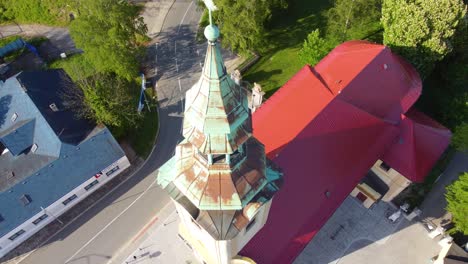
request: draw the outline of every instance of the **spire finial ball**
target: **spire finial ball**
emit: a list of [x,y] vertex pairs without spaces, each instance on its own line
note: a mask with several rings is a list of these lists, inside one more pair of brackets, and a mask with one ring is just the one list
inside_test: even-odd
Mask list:
[[220,34],[220,32],[217,26],[213,25],[209,25],[205,28],[204,33],[204,34],[207,40],[208,40],[211,42],[215,42],[218,38]]

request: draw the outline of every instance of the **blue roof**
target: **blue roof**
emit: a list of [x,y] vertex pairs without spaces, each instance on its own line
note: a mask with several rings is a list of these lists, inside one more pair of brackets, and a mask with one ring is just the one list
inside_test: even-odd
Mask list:
[[17,123],[10,128],[1,133],[0,134],[0,141],[3,145],[8,147],[9,151],[16,156],[28,148],[32,146],[33,142],[35,122],[31,119],[27,120],[23,120]]
[[[0,137],[7,148],[18,145],[22,146],[36,142],[39,148],[33,153],[27,149],[19,154],[11,152],[0,156],[0,214],[4,219],[0,224],[0,236],[4,235],[22,223],[41,211],[41,207],[45,208],[109,165],[125,155],[120,147],[108,129],[102,126],[94,126],[91,132],[87,126],[84,130],[68,131],[62,141],[56,129],[47,122],[58,123],[55,117],[60,120],[65,115],[55,115],[55,112],[43,115],[47,109],[39,104],[37,108],[34,102],[44,102],[36,98],[40,91],[26,92],[16,78],[12,77],[4,83],[0,83]],[[24,195],[28,195],[32,201],[28,205],[23,205],[19,198]],[[76,128],[75,124],[69,120],[65,122],[67,128]],[[24,143],[18,144],[10,143],[14,137]],[[11,116],[15,113],[19,115],[13,122]],[[8,177],[8,172],[14,172],[14,177]],[[79,124],[84,124],[82,120],[73,119]],[[60,97],[54,103],[61,105]],[[37,96],[33,101],[33,96]],[[81,140],[77,143],[77,138]],[[31,141],[31,132],[33,136]]]
[[[50,126],[58,136],[61,141],[72,144],[80,143],[94,127],[95,125],[88,120],[81,118],[77,118],[75,113],[69,109],[76,105],[77,96],[72,95],[81,92],[72,81],[68,75],[61,69],[53,69],[55,70],[22,72],[17,76],[17,80]],[[53,111],[49,106],[54,103],[59,111]]]

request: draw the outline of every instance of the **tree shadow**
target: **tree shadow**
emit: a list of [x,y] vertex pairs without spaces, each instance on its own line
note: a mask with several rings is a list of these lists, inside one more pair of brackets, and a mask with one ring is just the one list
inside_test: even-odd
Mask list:
[[[323,17],[323,12],[333,5],[331,2],[327,0],[315,1],[313,2],[305,0],[293,0],[288,3],[289,6],[287,10],[277,13],[273,20],[266,26],[269,33],[266,37],[267,41],[267,45],[259,52],[263,53],[276,52],[284,48],[298,46],[302,44],[304,40],[310,32],[317,28],[321,28],[325,25],[326,21]],[[281,19],[275,19],[275,18],[281,17]]]
[[284,71],[281,69],[274,69],[276,70],[267,71],[263,70],[254,72],[254,73],[245,76],[245,78],[246,78],[254,80],[265,80],[270,78],[275,75],[280,74]]
[[12,100],[12,96],[10,95],[6,95],[0,98],[0,127],[2,127],[5,122],[7,117],[7,113],[9,112],[10,106]]

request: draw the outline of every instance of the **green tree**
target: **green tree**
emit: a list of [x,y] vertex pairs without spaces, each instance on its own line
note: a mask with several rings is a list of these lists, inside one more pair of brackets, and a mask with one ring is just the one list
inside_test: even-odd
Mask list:
[[140,117],[137,113],[136,109],[137,105],[137,98],[133,95],[138,94],[138,86],[134,83],[121,78],[117,78],[111,74],[97,74],[76,82],[83,92],[84,96],[81,100],[85,105],[80,112],[81,116],[93,119],[110,127],[117,137],[122,136],[128,129],[137,125]]
[[70,33],[77,46],[85,51],[84,55],[97,72],[106,73],[114,73],[128,80],[134,79],[138,72],[138,58],[140,50],[138,44],[139,36],[144,35],[147,29],[141,17],[139,17],[139,7],[130,4],[126,1],[102,0],[81,0],[78,7],[79,13],[78,18],[71,23],[70,29]]
[[452,51],[453,44],[452,43],[455,30],[466,15],[466,6],[462,0],[383,0],[382,15],[382,22],[384,30],[384,44],[390,47],[410,61],[419,71],[423,78],[427,77],[434,67],[435,62],[442,60],[446,55]]
[[456,128],[453,136],[452,141],[453,144],[458,150],[463,151],[468,150],[468,123],[466,123],[464,122]]
[[460,175],[459,179],[454,182],[446,188],[447,192],[446,194],[447,206],[446,210],[452,214],[452,219],[455,224],[455,231],[459,231],[468,236],[468,173],[465,172]]
[[320,37],[320,30],[316,29],[309,34],[303,44],[303,46],[299,53],[300,58],[303,63],[313,66],[320,61],[323,57],[327,55],[329,51],[333,48],[334,45],[330,45],[327,41]]
[[325,14],[327,21],[326,33],[327,37],[335,39],[339,42],[354,39],[362,39],[373,33],[381,29],[380,23],[381,13],[381,0],[334,0],[334,5]]
[[218,8],[214,13],[215,20],[220,26],[222,37],[222,42],[224,46],[228,46],[232,49],[242,53],[250,51],[258,51],[265,43],[265,25],[270,19],[274,10],[278,9],[287,8],[286,0],[260,0],[256,1],[248,0],[218,0],[214,2]]
[[62,25],[67,23],[69,18],[69,14],[71,10],[71,0],[0,0],[0,19],[5,21],[10,20],[14,20],[20,23],[37,23],[55,25]]

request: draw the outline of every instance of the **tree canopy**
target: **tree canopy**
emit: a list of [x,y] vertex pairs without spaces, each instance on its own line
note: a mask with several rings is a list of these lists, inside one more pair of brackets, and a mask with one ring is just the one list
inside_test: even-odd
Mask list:
[[466,6],[462,0],[383,0],[382,15],[382,22],[384,29],[384,44],[390,47],[410,61],[419,71],[423,78],[427,76],[432,70],[435,62],[442,60],[446,55],[452,51],[453,44],[452,43],[455,30],[466,15]]
[[316,29],[309,34],[303,44],[303,46],[299,53],[302,62],[309,65],[313,66],[320,61],[323,57],[327,55],[329,51],[333,48],[329,43],[320,36],[320,30]]
[[452,140],[453,145],[458,149],[456,150],[463,151],[468,150],[468,123],[464,122],[455,129],[454,134]]
[[447,204],[448,204],[446,209],[452,214],[452,219],[455,224],[455,230],[463,233],[468,236],[468,173],[466,172],[462,173],[458,179],[445,189],[447,190],[446,196]]
[[136,77],[138,73],[138,36],[146,33],[146,26],[139,14],[139,7],[130,4],[126,1],[102,0],[81,0],[79,3],[79,17],[70,24],[70,33],[77,46],[85,51],[84,56],[94,67],[97,72],[106,73],[113,73],[128,80]]
[[116,136],[123,134],[125,130],[136,125],[139,117],[136,111],[137,98],[131,94],[138,94],[137,86],[124,79],[118,78],[108,74],[98,74],[78,81],[78,85],[82,90],[84,94],[84,102],[90,111],[83,112],[87,117],[95,120],[99,123],[103,123],[114,128],[113,132],[117,134]]
[[20,23],[37,23],[55,25],[61,25],[67,23],[69,19],[69,14],[72,9],[72,1],[68,0],[0,0],[0,21],[7,21],[14,20]]
[[333,38],[339,43],[347,40],[356,39],[362,39],[375,32],[380,30],[381,4],[381,0],[334,0],[334,6],[328,10],[325,14],[327,21],[326,33],[328,38]]
[[286,0],[260,0],[256,1],[246,0],[216,0],[215,3],[218,8],[218,11],[214,12],[214,16],[221,29],[223,45],[228,46],[232,49],[242,53],[258,50],[265,42],[265,26],[271,17],[274,10],[276,9],[287,8]]
[[77,102],[76,106],[80,106],[79,101],[84,101],[78,114],[108,125],[116,136],[122,136],[126,130],[136,125],[139,118],[136,110],[139,85],[134,81],[138,77],[139,65],[140,45],[139,38],[146,33],[146,26],[139,14],[139,7],[130,4],[126,1],[102,0],[80,0],[77,5],[78,14],[75,20],[70,24],[70,33],[78,48],[83,49],[84,53],[72,56],[66,60],[56,62],[50,66],[64,68],[81,89],[83,93],[73,93]]

